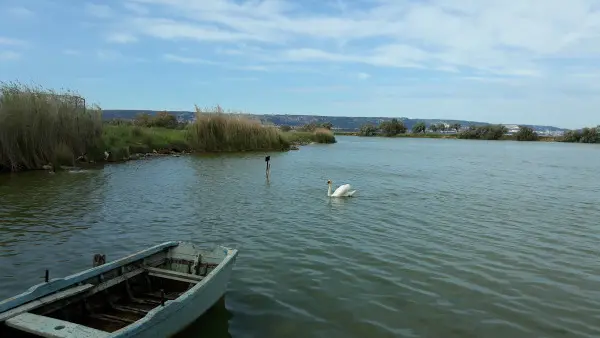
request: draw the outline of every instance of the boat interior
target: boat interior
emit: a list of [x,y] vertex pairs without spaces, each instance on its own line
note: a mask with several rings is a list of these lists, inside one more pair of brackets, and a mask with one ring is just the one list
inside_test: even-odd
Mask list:
[[163,305],[166,301],[175,299],[198,283],[219,264],[212,262],[202,262],[202,255],[192,260],[170,258],[164,251],[132,263],[127,264],[89,278],[83,282],[49,295],[29,302],[0,314],[0,337],[18,338],[23,337],[63,337],[86,336],[103,337],[134,323],[142,318],[150,311]]

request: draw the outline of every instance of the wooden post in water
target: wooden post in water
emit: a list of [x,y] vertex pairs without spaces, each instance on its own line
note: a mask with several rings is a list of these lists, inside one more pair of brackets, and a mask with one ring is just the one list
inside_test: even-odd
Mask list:
[[266,164],[266,177],[269,178],[270,174],[270,156],[266,156],[265,158]]

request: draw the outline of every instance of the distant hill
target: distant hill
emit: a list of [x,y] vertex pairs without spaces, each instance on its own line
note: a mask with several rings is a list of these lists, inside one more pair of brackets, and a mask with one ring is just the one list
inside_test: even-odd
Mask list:
[[[301,126],[313,122],[318,123],[331,122],[335,129],[343,131],[357,131],[364,123],[371,123],[377,125],[384,121],[392,120],[392,117],[362,117],[340,116],[299,115],[276,114],[251,114],[255,117],[258,118],[264,123],[278,125]],[[410,129],[415,124],[419,122],[424,122],[428,125],[438,123],[449,123],[447,124],[459,123],[464,126],[471,125],[486,125],[490,123],[473,121],[441,119],[412,119],[401,117],[400,119]],[[125,119],[131,119],[140,113],[156,114],[159,111],[141,110],[103,110],[103,118],[106,119],[120,118]],[[526,125],[538,131],[562,132],[568,130],[567,129],[550,126],[536,125]],[[188,111],[168,111],[177,116],[182,120],[187,121],[193,120],[194,116],[194,112]]]

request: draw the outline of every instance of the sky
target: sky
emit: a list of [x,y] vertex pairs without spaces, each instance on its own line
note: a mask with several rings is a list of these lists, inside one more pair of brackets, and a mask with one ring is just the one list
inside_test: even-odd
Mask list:
[[224,108],[250,113],[312,114],[338,116],[376,116],[470,120],[494,123],[521,123],[573,128],[600,125],[600,0],[173,0],[108,0],[102,1],[32,0],[1,0],[0,5],[0,81],[38,85],[48,89],[75,91],[105,109],[193,110],[195,106],[212,107],[218,104]]

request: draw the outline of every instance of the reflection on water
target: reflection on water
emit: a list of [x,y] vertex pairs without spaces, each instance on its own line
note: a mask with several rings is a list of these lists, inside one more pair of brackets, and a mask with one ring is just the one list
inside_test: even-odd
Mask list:
[[[0,297],[9,297],[41,281],[45,268],[50,268],[52,277],[64,276],[90,267],[94,253],[105,253],[109,261],[167,240],[192,240],[200,243],[230,245],[240,251],[225,300],[177,337],[480,337],[600,337],[600,265],[596,264],[600,253],[600,204],[596,203],[600,192],[598,147],[567,144],[341,137],[336,145],[307,146],[294,153],[251,153],[159,158],[108,166],[100,170],[74,174],[40,172],[0,176]],[[353,198],[328,198],[326,181],[331,179],[335,186],[349,182],[358,192]],[[271,155],[271,174],[266,180],[264,155]]]
[[40,245],[42,241],[47,245],[59,245],[68,241],[70,237],[91,226],[102,208],[105,179],[105,174],[100,170],[95,171],[86,171],[79,173],[62,172],[51,174],[45,171],[32,172],[0,176],[0,256],[7,256],[14,255],[30,245]]
[[232,337],[229,332],[229,321],[232,317],[232,315],[227,309],[225,305],[225,297],[222,297],[214,306],[197,320],[184,330],[172,337],[175,338],[203,337],[218,338],[228,338]]

